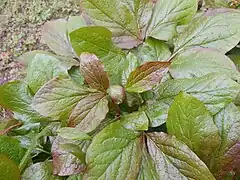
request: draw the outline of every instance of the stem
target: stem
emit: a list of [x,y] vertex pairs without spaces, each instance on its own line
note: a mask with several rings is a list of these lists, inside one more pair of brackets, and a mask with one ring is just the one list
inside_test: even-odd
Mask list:
[[36,148],[36,150],[38,150],[46,154],[52,155],[51,154],[51,153],[40,148]]
[[116,113],[116,118],[119,120],[120,119],[121,111],[119,107],[115,102],[116,101],[112,100]]
[[5,135],[6,134],[14,128],[22,125],[22,123],[20,122],[18,123],[13,125],[2,131],[0,131],[0,135]]
[[168,62],[172,62],[174,58],[175,58],[179,51],[175,52],[167,61]]
[[31,145],[26,152],[19,165],[20,172],[22,172],[25,168],[27,164],[33,150],[37,145],[38,143],[38,139],[41,138],[41,137],[46,135],[50,131],[49,127],[45,127],[33,140],[33,141]]

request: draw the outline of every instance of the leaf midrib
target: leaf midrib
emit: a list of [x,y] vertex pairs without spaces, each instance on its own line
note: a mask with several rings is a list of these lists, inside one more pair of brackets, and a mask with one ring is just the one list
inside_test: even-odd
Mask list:
[[[127,32],[128,32],[134,37],[137,39],[139,39],[137,35],[132,32],[122,24],[119,22],[113,19],[115,18],[111,17],[111,15],[107,14],[104,10],[100,8],[94,3],[90,0],[86,0],[94,6],[94,7],[100,11],[110,19],[117,24],[123,29],[127,30]],[[135,17],[134,15],[133,17]],[[139,29],[138,30],[139,32]]]
[[[170,159],[168,154],[164,154],[166,153],[161,150],[163,149],[159,147],[157,143],[155,143],[155,141],[150,137],[152,136],[148,136],[149,138],[152,142],[160,151],[170,162],[179,172],[181,174],[185,176],[186,177],[178,168],[178,167],[175,166],[171,159]],[[191,167],[198,171],[201,175],[202,172],[197,168],[196,168],[194,164],[189,164],[189,162],[184,161],[180,158],[172,157],[179,160],[180,161],[184,162],[190,166]],[[163,144],[165,145],[161,144],[159,145],[167,147],[166,146],[169,148],[172,148],[176,150],[176,149],[177,148],[171,145]],[[178,148],[177,150],[180,151],[185,154],[189,154],[190,153],[182,150],[183,149]]]
[[115,50],[113,46],[110,48],[109,49],[103,48],[97,44],[93,42],[88,39],[85,39],[84,36],[81,36],[80,39],[75,39],[77,40],[73,41],[73,43],[75,42],[77,43],[82,42],[80,43],[85,42],[86,42],[94,46],[95,46],[101,50],[109,54],[109,52],[111,52],[117,56],[123,56],[124,54],[123,52]]

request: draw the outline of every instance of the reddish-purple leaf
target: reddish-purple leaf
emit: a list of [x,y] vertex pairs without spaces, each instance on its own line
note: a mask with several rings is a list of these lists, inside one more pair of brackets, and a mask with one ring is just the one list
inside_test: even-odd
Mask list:
[[235,170],[235,169],[240,167],[240,141],[239,141],[230,148],[223,156],[219,157],[219,160],[218,167],[222,167],[218,169],[217,177],[219,177],[221,179],[225,176],[231,171]]
[[109,87],[109,81],[107,73],[104,71],[104,67],[100,60],[93,54],[87,53],[83,53],[80,57],[80,69],[81,73],[85,79],[85,80],[92,88],[105,92]]
[[[85,170],[85,164],[83,163],[76,157],[70,153],[61,148],[61,144],[69,143],[70,140],[68,140],[64,139],[59,136],[57,136],[53,143],[52,148],[53,166],[53,173],[54,175],[63,176],[67,176],[77,174]],[[82,143],[78,144],[80,148],[82,148],[85,153],[87,147],[89,146],[88,141],[85,142],[80,142]]]
[[79,101],[79,102],[73,110],[70,116],[69,121],[69,127],[73,127],[77,126],[80,130],[87,133],[90,132],[96,128],[106,116],[109,110],[108,105],[108,100],[106,96],[103,92],[95,92],[97,93],[92,93],[87,96]]
[[132,72],[131,73],[127,81],[126,87],[126,91],[130,92],[134,92],[141,93],[145,91],[151,90],[154,86],[160,82],[163,76],[169,69],[170,62],[148,62],[140,66]]
[[212,161],[212,170],[217,178],[222,179],[231,171],[232,171],[236,168],[240,168],[240,112],[238,108],[232,103],[231,103],[223,109],[217,114],[216,114],[214,118],[216,126],[217,125],[221,139],[221,144],[218,150],[214,153]]
[[160,178],[158,179],[167,179],[171,180],[180,179],[192,179],[211,180],[215,179],[207,167],[191,149],[185,144],[174,136],[172,136],[162,132],[158,133],[147,133],[147,146],[150,157],[155,165],[155,169],[152,171],[156,171]]

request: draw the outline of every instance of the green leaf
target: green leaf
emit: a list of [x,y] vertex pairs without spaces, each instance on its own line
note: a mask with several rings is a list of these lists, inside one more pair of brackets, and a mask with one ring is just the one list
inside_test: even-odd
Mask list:
[[25,153],[26,150],[20,146],[20,141],[11,137],[0,135],[0,154],[4,154],[6,155],[18,165],[23,157]]
[[144,111],[136,111],[138,112],[134,112],[130,114],[128,114],[122,117],[120,121],[121,121],[122,125],[127,129],[138,131],[144,131],[148,130],[148,125],[149,123],[148,118],[145,113]]
[[[0,104],[5,108],[15,111],[17,110],[21,112],[21,110],[19,110],[19,107],[23,106],[22,108],[27,107],[31,101],[31,96],[30,91],[28,88],[28,86],[20,81],[12,81],[14,82],[10,82],[1,86],[0,87],[1,97],[0,99],[1,103]],[[12,100],[14,97],[15,101]]]
[[48,54],[43,54],[37,53],[33,58],[31,62],[28,67],[26,80],[31,90],[35,93],[47,82],[57,76],[63,74],[67,74],[67,68],[63,66],[63,64],[59,60],[52,56],[46,55]]
[[[204,102],[207,106],[209,110],[211,110],[213,114],[214,114],[222,108],[216,104],[212,105],[208,105],[212,101],[216,101],[220,100],[216,92],[215,98],[211,100],[212,94],[211,96],[211,91],[214,92],[215,88],[208,92],[211,83],[209,83],[208,87],[205,93],[204,91],[202,95],[201,93],[201,86],[204,86],[204,79],[209,79],[207,82],[215,76],[213,75],[208,75],[204,77],[206,78],[197,78],[197,80],[192,80],[191,83],[189,79],[187,79],[171,80],[170,82],[166,82],[159,86],[154,90],[155,92],[146,103],[146,105],[142,107],[146,113],[149,118],[150,123],[150,127],[157,127],[165,123],[168,115],[168,111],[173,101],[173,99],[181,90],[189,93]],[[229,99],[234,99],[235,96],[237,92],[237,88],[238,87],[236,87],[232,95],[234,95]],[[169,91],[175,91],[176,89],[176,93],[172,93]],[[187,85],[187,81],[189,81],[190,85]],[[194,84],[193,88],[190,88],[192,84],[193,86]],[[226,102],[222,104],[228,104],[228,102]],[[219,84],[221,84],[221,81],[219,81]],[[231,95],[231,92],[227,94]],[[199,87],[198,88],[198,84],[200,83]],[[195,88],[199,89],[198,90],[194,89]],[[234,83],[237,86],[239,86],[238,85]],[[216,76],[215,78],[218,79]],[[214,78],[213,80],[215,82]],[[181,83],[184,82],[184,84]]]
[[66,179],[68,180],[82,180],[82,176],[83,176],[81,173],[80,175],[76,175],[70,176]]
[[130,93],[126,92],[126,101],[127,105],[131,108],[132,106],[133,108],[140,107],[144,101],[142,97],[139,93]]
[[156,38],[156,39],[165,40],[167,41],[172,39],[176,33],[176,26],[184,24],[190,21],[197,11],[198,4],[198,0],[170,0],[172,1],[166,0],[159,0],[158,2],[157,0],[153,13],[152,18],[150,22],[149,27],[147,31],[147,36],[150,36]]
[[171,180],[182,179],[192,179],[211,180],[215,180],[215,179],[204,163],[190,150],[188,146],[186,146],[183,142],[178,140],[173,136],[163,133],[151,133],[147,135],[147,144],[149,153],[154,163],[155,163],[156,171],[159,175],[160,179],[167,179]]
[[234,169],[237,165],[237,160],[239,164],[240,162],[240,155],[239,157],[240,147],[239,143],[240,141],[240,110],[232,103],[231,103],[219,112],[214,118],[215,123],[219,130],[219,132],[221,139],[221,144],[219,148],[216,152],[214,156],[214,161],[213,172],[215,172],[219,177],[223,174],[225,174],[230,170]]
[[133,131],[124,128],[120,121],[111,124],[106,127],[100,133],[95,136],[92,142],[87,151],[86,157],[87,167],[87,171],[84,177],[86,179],[91,179],[102,180],[109,179],[107,180],[124,179],[136,179],[138,175],[139,168],[141,163],[142,147],[143,140],[140,136],[140,133]]
[[[240,52],[238,48],[236,51],[236,54],[230,55],[228,55],[229,59],[230,57],[232,61],[233,61],[237,68],[240,73]],[[240,105],[240,91],[234,102],[236,105]],[[237,82],[240,83],[240,80]]]
[[67,24],[67,28],[68,34],[69,34],[75,30],[81,28],[79,27],[83,27],[87,26],[86,22],[82,15],[78,16],[73,16],[69,17]]
[[43,51],[39,51],[35,50],[36,51],[30,51],[23,54],[17,58],[18,62],[20,62],[22,65],[27,66],[29,65],[27,64],[31,64],[30,63],[37,53],[44,53],[42,54],[47,53]]
[[57,177],[53,175],[53,173],[52,162],[50,161],[44,161],[46,162],[42,162],[36,163],[28,167],[25,171],[22,176],[22,180],[58,180],[62,179],[61,177]]
[[237,97],[236,98],[234,102],[236,105],[240,105],[240,92],[239,92]]
[[79,174],[81,172],[85,170],[85,164],[73,154],[68,152],[64,147],[61,146],[64,144],[74,144],[78,146],[81,150],[81,151],[85,153],[90,143],[90,141],[74,141],[63,139],[62,137],[58,136],[57,136],[52,145],[52,149],[53,163],[53,174],[61,176],[67,176],[75,174]]
[[133,70],[135,71],[132,71],[128,79],[126,86],[126,91],[131,92],[142,93],[142,92],[150,90],[160,82],[165,72],[166,73],[168,70],[168,68],[170,64],[170,62],[148,62]]
[[31,155],[34,150],[39,144],[39,139],[45,136],[53,136],[52,128],[56,127],[55,126],[59,127],[59,124],[57,123],[53,123],[48,126],[47,126],[38,133],[34,133],[35,137],[31,139],[33,140],[32,141],[26,152],[21,160],[20,165],[19,163],[19,168],[21,172],[22,174],[22,172],[28,164],[29,162],[30,157],[31,159]]
[[230,55],[227,56],[233,61],[237,68],[240,73],[240,53],[238,54],[234,55],[236,54]]
[[222,8],[223,9],[211,9],[203,13],[199,16],[193,19],[193,21],[184,29],[182,33],[179,34],[175,42],[175,52],[176,52],[184,48],[187,48],[195,46],[199,46],[209,48],[213,48],[218,50],[225,54],[227,52],[237,45],[239,41],[240,37],[240,24],[239,11],[230,9],[226,9]]
[[229,76],[229,77],[234,79],[238,79],[240,78],[240,74],[237,70],[236,67],[232,61],[226,56],[213,49],[208,48],[194,47],[182,52],[179,54],[174,58],[169,70],[173,78],[177,79],[182,78],[189,78],[200,77],[206,75],[210,73],[218,73]]
[[[34,138],[36,134],[29,132],[31,133],[29,133],[25,135],[20,135],[14,136],[14,138],[20,141],[21,147],[26,148],[24,149],[28,149],[30,147],[34,140]],[[38,149],[37,149],[33,151],[31,155],[33,156],[31,157],[34,157],[41,153],[42,152]],[[40,145],[42,138],[40,141],[39,139],[37,145],[41,146],[41,143]],[[39,132],[38,130],[36,133]],[[30,159],[29,157],[28,161]],[[15,131],[14,132],[15,134]]]
[[33,109],[30,105],[32,101],[32,98],[30,90],[28,86],[24,83],[20,81],[14,81],[8,83],[1,86],[0,87],[0,102],[1,106],[14,112],[16,116],[16,118],[25,122],[33,121],[37,122],[42,121],[47,119],[45,118],[44,118]]
[[56,20],[50,21],[46,23],[45,24],[43,27],[42,38],[44,42],[45,42],[52,51],[59,55],[71,57],[74,57],[75,55],[73,51],[70,43],[68,38],[67,27],[67,20],[63,19],[58,19]]
[[21,176],[20,178],[20,172],[18,166],[13,162],[15,161],[13,161],[3,154],[0,154],[0,178],[3,180],[20,180]]
[[27,135],[28,133],[35,132],[39,132],[39,130],[41,126],[40,122],[28,122],[24,124],[20,127],[14,130],[14,131],[16,134],[21,136],[22,135]]
[[213,73],[199,78],[187,79],[179,79],[166,81],[156,88],[156,92],[155,99],[159,100],[163,100],[167,98],[174,98],[179,92],[183,91],[190,94],[204,103],[207,108],[213,115],[218,112],[228,104],[233,101],[239,92],[240,88],[239,84],[227,77]]
[[79,85],[83,85],[84,83],[84,79],[80,72],[80,70],[78,66],[73,66],[68,72],[69,75],[75,83]]
[[73,66],[75,65],[76,66],[79,64],[77,60],[76,60],[71,57],[66,57],[55,55],[46,51],[36,50],[32,51],[30,51],[25,53],[19,57],[18,56],[18,60],[22,65],[27,66],[31,63],[35,56],[40,55],[47,56],[45,57],[49,56],[48,58],[54,59],[53,58],[57,59],[62,62],[62,66],[63,64],[65,68],[69,69]]
[[112,31],[114,40],[120,47],[127,48],[131,48],[141,43],[144,38],[144,33],[146,26],[148,22],[151,17],[152,9],[154,1],[150,0],[136,0],[132,1],[124,0],[123,1],[113,0],[100,1],[96,0],[80,0],[80,5],[83,10],[83,15],[89,19],[94,24],[98,26],[104,26]]
[[171,53],[167,45],[164,41],[160,41],[152,38],[148,38],[140,48],[138,48],[138,55],[143,62],[156,61],[166,61],[171,55]]
[[109,87],[109,81],[107,73],[104,70],[104,66],[94,54],[86,53],[82,53],[80,57],[80,70],[82,75],[89,86],[100,91],[106,92],[106,91]]
[[83,27],[70,33],[70,37],[71,43],[77,55],[80,56],[83,52],[87,52],[95,54],[103,63],[105,68],[111,78],[111,81],[117,84],[120,83],[120,79],[122,74],[122,72],[125,68],[127,62],[125,57],[125,53],[120,49],[114,46],[111,39],[112,35],[110,31],[103,27]]
[[32,104],[33,108],[37,110],[41,115],[57,120],[61,120],[65,121],[68,119],[69,126],[74,127],[78,125],[79,129],[85,132],[89,132],[95,129],[105,117],[108,112],[108,101],[106,96],[103,92],[99,92],[95,90],[84,87],[79,86],[72,81],[69,77],[57,77],[50,81],[37,92],[35,96]]
[[64,128],[60,128],[58,131],[59,134],[57,134],[63,138],[73,140],[91,140],[92,138],[87,134],[75,128],[65,127]]
[[127,81],[128,78],[132,71],[136,69],[139,65],[140,67],[140,62],[137,56],[134,54],[130,52],[126,57],[127,63],[127,65],[124,70],[122,74],[122,84],[125,85],[126,85]]
[[138,177],[138,180],[155,180],[160,179],[160,174],[159,176],[158,171],[153,160],[147,151],[147,150],[145,147],[143,150],[143,154],[140,170]]
[[235,53],[237,54],[231,54],[227,56],[235,63],[235,64],[239,69],[240,67],[240,48],[239,50],[239,54]]
[[206,163],[210,161],[213,151],[219,146],[220,142],[220,137],[218,133],[218,128],[214,123],[212,118],[202,102],[195,98],[185,93],[181,92],[175,99],[169,110],[167,122],[166,121],[168,133],[173,135],[183,142],[192,150]]
[[173,98],[164,98],[166,99],[159,100],[147,101],[145,106],[142,107],[145,112],[146,113],[148,117],[150,122],[149,121],[149,126],[152,127],[157,127],[162,125],[166,122],[168,115],[168,111],[173,101]]

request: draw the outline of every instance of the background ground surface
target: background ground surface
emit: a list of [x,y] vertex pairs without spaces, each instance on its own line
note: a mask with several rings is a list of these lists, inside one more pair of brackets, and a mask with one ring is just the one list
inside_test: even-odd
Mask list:
[[59,18],[64,18],[73,15],[79,14],[79,7],[75,4],[74,0],[0,0],[0,85],[5,81],[10,80],[16,78],[19,74],[19,69],[21,68],[14,60],[20,55],[28,51],[39,49],[48,49],[41,41],[41,28],[44,23],[49,20]]

